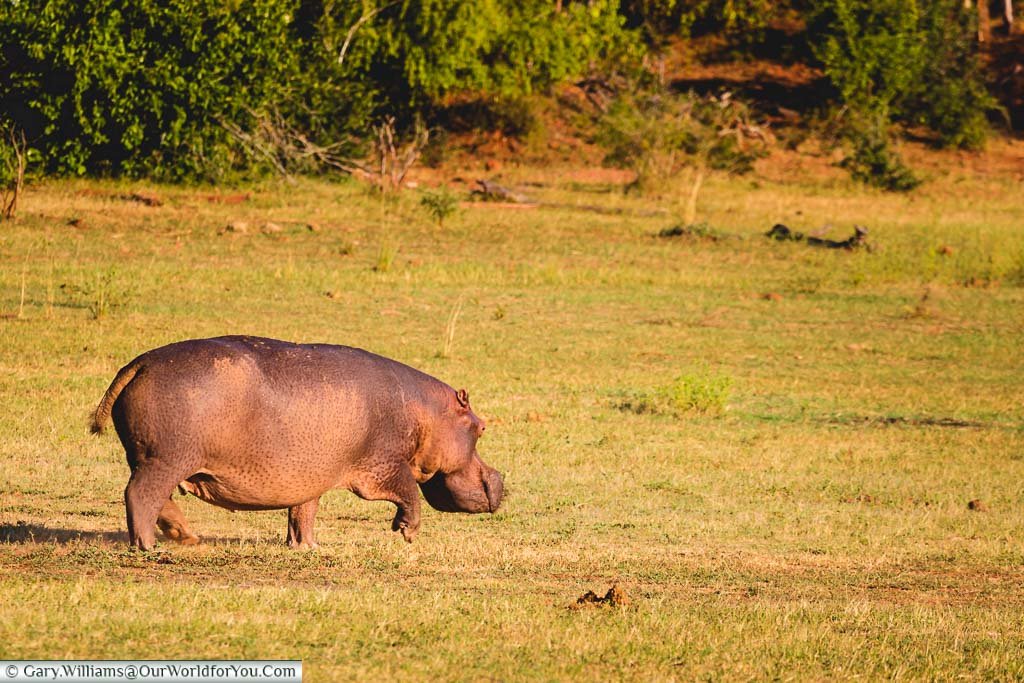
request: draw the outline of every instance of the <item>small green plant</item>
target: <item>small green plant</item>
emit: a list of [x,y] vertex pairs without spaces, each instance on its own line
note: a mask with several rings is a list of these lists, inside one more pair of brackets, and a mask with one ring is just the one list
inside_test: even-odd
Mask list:
[[63,283],[60,288],[68,293],[73,303],[88,310],[93,320],[98,320],[104,318],[114,311],[128,306],[136,296],[136,288],[127,281],[115,267],[111,267],[90,274],[81,285]]
[[620,410],[641,414],[653,414],[672,415],[679,417],[693,413],[717,415],[725,411],[733,383],[731,377],[702,368],[681,375],[670,385],[660,387],[652,391],[632,392],[616,404]]
[[421,198],[420,203],[439,227],[443,227],[444,221],[455,214],[458,210],[459,199],[455,194],[445,187],[432,191],[425,191]]
[[705,414],[719,414],[724,411],[731,392],[733,382],[729,376],[704,369],[681,375],[677,378],[671,389],[670,397],[677,413],[695,412]]
[[394,263],[398,253],[398,248],[387,242],[383,242],[380,247],[375,264],[372,269],[376,272],[384,273],[390,271]]

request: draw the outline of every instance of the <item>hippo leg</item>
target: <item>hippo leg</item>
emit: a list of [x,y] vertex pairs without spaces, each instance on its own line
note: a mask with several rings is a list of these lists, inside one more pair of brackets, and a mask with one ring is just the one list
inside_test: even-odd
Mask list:
[[167,499],[157,518],[157,525],[161,530],[165,538],[176,541],[184,545],[195,545],[199,543],[199,537],[191,530],[183,513],[171,497]]
[[392,530],[401,532],[404,539],[411,544],[418,531],[421,523],[420,510],[420,498],[417,484],[408,465],[400,459],[380,462],[376,466],[356,477],[351,488],[355,494],[366,500],[387,500],[397,505],[397,511],[392,523]]
[[296,549],[314,549],[319,547],[315,539],[314,526],[315,516],[318,508],[319,498],[315,498],[300,505],[294,506],[288,509],[288,526],[287,543],[289,548]]
[[155,531],[157,519],[178,483],[183,480],[183,474],[163,465],[158,461],[149,461],[134,469],[125,491],[125,499],[130,545],[143,550],[151,550],[155,544]]

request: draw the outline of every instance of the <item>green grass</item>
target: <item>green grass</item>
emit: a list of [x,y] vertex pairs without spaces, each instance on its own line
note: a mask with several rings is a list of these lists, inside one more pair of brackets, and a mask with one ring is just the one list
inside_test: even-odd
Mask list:
[[[210,204],[203,189],[156,187],[165,204],[157,209],[117,199],[125,185],[52,181],[29,190],[19,220],[0,229],[0,658],[302,658],[309,680],[372,678],[471,680],[843,678],[1024,678],[1024,427],[1024,201],[1013,178],[935,179],[910,196],[891,196],[844,183],[784,184],[712,177],[701,198],[702,221],[735,239],[704,241],[658,239],[658,232],[680,222],[671,205],[614,193],[596,194],[561,170],[525,168],[506,181],[540,180],[530,193],[562,208],[469,207],[437,228],[411,194],[383,201],[355,183],[300,182],[297,187],[256,186],[244,205]],[[318,519],[320,552],[287,552],[284,512],[231,514],[188,497],[179,501],[205,545],[140,554],[125,549],[122,492],[128,472],[115,436],[89,437],[87,418],[117,369],[142,351],[178,339],[234,333],[356,345],[402,360],[469,392],[489,427],[480,453],[506,475],[507,501],[494,516],[457,516],[426,510],[421,535],[409,546],[388,530],[393,508],[338,491],[324,497]],[[830,222],[840,238],[856,223],[867,225],[874,251],[845,253],[771,242],[760,235],[778,221],[805,232]],[[623,397],[654,395],[693,377],[705,393],[727,385],[717,412],[622,410]],[[566,609],[588,589],[601,594],[616,581],[631,600],[625,608]],[[275,233],[220,231],[230,221],[283,226]],[[572,209],[598,202],[617,214]]]

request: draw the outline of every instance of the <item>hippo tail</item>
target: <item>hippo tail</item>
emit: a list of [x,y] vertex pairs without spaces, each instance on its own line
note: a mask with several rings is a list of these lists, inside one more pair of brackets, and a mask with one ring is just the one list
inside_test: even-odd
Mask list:
[[90,430],[94,434],[101,434],[111,421],[111,412],[115,402],[123,390],[135,376],[142,366],[135,361],[120,369],[93,413]]

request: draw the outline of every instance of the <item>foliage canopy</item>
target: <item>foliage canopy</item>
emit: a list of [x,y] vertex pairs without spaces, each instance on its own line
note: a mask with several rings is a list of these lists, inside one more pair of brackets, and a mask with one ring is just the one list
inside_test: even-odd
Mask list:
[[806,22],[805,37],[834,87],[836,100],[857,113],[857,119],[883,122],[869,148],[885,142],[890,122],[928,126],[943,144],[976,147],[982,143],[993,102],[979,73],[971,18],[958,0],[826,0],[816,3],[739,0],[717,3],[704,0],[393,0],[132,0],[13,0],[0,5],[0,124],[23,130],[46,173],[146,176],[162,179],[204,178],[214,180],[269,165],[305,173],[325,167],[323,161],[359,154],[367,132],[386,116],[394,116],[400,128],[412,129],[416,119],[443,110],[456,94],[509,101],[578,77],[638,68],[647,49],[658,49],[666,36],[712,31],[756,35],[776,13],[786,11]]

